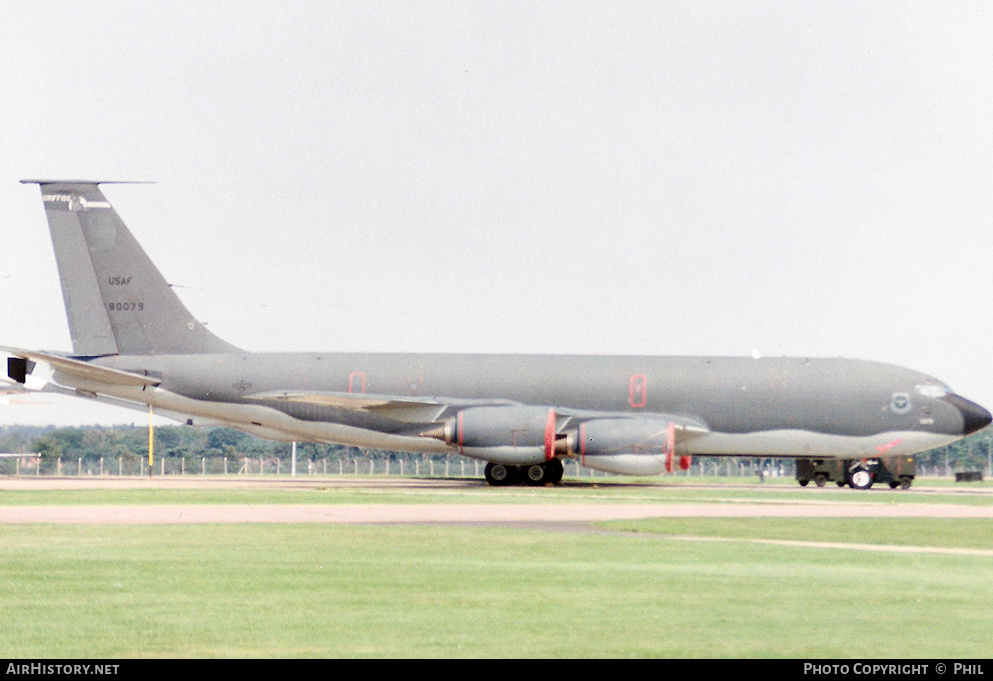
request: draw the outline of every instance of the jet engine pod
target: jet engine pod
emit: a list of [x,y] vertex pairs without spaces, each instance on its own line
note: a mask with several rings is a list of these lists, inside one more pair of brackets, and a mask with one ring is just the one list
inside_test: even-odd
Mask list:
[[[665,471],[672,472],[675,452],[675,426],[671,421],[624,418],[620,419],[600,419],[588,421],[580,425],[576,444],[582,465],[598,470],[633,475],[655,475]],[[680,457],[680,467],[685,470],[689,464],[689,457]]]
[[651,453],[668,454],[675,443],[670,442],[674,435],[674,425],[670,421],[628,418],[598,419],[585,422],[579,426],[578,455],[602,455],[622,453]]
[[548,459],[549,423],[553,431],[550,436],[554,442],[554,412],[546,407],[522,406],[511,406],[475,407],[460,411],[453,420],[446,424],[446,442],[458,447],[461,454],[490,462],[517,465],[543,463]]

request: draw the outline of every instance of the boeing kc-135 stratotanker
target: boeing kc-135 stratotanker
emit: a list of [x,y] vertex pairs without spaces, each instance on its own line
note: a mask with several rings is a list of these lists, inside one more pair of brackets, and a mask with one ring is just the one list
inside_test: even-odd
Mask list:
[[229,426],[268,439],[324,442],[385,450],[460,454],[485,461],[486,479],[492,484],[559,482],[567,458],[590,468],[622,474],[647,475],[688,467],[692,456],[738,456],[844,460],[852,463],[848,481],[855,487],[871,486],[877,459],[911,454],[951,443],[990,424],[991,414],[927,374],[887,364],[844,359],[455,354],[319,353],[258,353],[242,350],[218,338],[190,314],[93,181],[24,180],[40,186],[58,266],[73,348],[70,354],[7,348],[9,377],[28,388],[60,392],[132,407],[149,408],[192,424]]

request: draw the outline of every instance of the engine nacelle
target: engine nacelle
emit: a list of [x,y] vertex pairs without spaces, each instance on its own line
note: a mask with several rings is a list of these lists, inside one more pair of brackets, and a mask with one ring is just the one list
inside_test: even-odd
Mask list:
[[555,427],[555,412],[546,407],[518,406],[493,406],[489,407],[475,407],[463,410],[444,424],[443,433],[435,431],[425,435],[442,438],[447,444],[457,447],[460,454],[494,463],[521,465],[540,464],[554,457]]
[[[675,436],[676,431],[675,424],[669,421],[642,419],[597,419],[581,424],[573,438],[566,439],[571,454],[579,457],[582,465],[598,470],[631,475],[651,475],[673,471],[676,451]],[[684,470],[689,468],[691,457],[679,456],[679,467]]]

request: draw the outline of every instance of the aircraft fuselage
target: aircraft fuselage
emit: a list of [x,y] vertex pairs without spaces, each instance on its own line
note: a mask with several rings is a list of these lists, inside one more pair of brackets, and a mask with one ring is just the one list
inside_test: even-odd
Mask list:
[[[898,453],[943,445],[960,437],[969,424],[968,407],[943,384],[926,374],[887,364],[845,359],[530,355],[343,353],[229,353],[191,356],[122,356],[97,359],[93,363],[161,379],[159,407],[172,411],[182,401],[182,412],[241,424],[248,429],[290,431],[314,439],[419,451],[444,451],[419,435],[428,421],[398,421],[382,415],[333,406],[262,399],[255,397],[291,385],[303,391],[364,395],[396,395],[424,398],[506,401],[583,412],[649,417],[655,414],[683,416],[706,427],[710,433],[680,448],[690,455],[865,456],[878,452]],[[120,390],[120,398],[128,399],[133,388]]]

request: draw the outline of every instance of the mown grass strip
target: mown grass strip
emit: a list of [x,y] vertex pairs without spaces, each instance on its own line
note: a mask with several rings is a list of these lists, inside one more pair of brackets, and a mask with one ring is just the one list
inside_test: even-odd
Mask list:
[[[606,483],[569,482],[561,487],[528,487],[494,488],[473,480],[447,488],[439,488],[429,481],[419,488],[416,480],[406,480],[412,486],[400,488],[366,478],[361,485],[351,486],[354,481],[346,477],[324,481],[302,480],[294,484],[289,479],[251,482],[259,487],[239,487],[237,481],[228,480],[220,484],[212,479],[191,477],[181,480],[183,487],[169,488],[170,482],[150,482],[147,487],[113,487],[115,480],[106,481],[90,489],[0,489],[0,505],[192,504],[425,503],[619,503],[817,503],[927,504],[993,505],[993,495],[953,489],[946,493],[932,491],[817,489],[758,483],[736,485],[706,484],[672,484],[668,479],[651,482],[619,480]],[[123,481],[129,486],[135,481]]]
[[868,658],[987,657],[993,635],[992,559],[987,557],[828,551],[744,543],[675,541],[653,533],[581,534],[495,528],[284,525],[206,525],[198,526],[0,526],[0,648],[11,658],[242,657],[856,657]]

